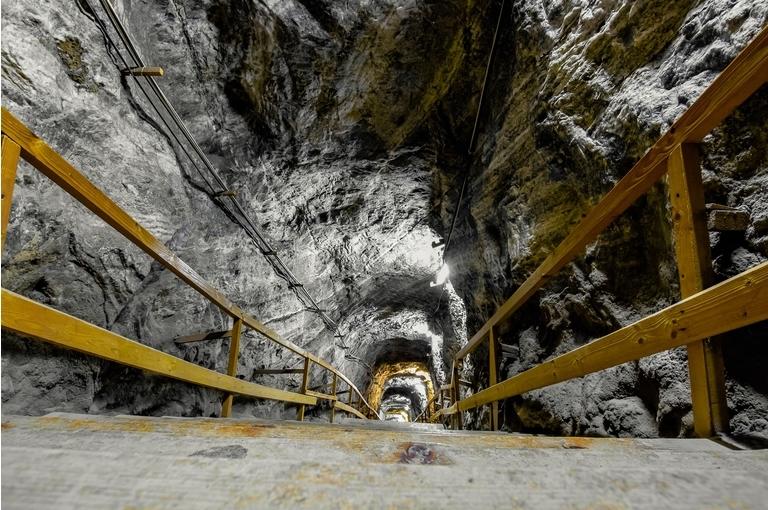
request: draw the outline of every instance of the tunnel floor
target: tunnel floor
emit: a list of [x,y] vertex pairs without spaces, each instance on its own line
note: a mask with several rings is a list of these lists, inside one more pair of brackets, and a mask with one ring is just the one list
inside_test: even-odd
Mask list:
[[763,508],[768,494],[768,451],[735,450],[706,439],[609,439],[544,437],[485,432],[447,431],[433,425],[348,421],[336,424],[258,420],[138,417],[54,414],[41,417],[5,416],[2,424],[2,505],[9,508],[479,508],[488,505],[505,508]]

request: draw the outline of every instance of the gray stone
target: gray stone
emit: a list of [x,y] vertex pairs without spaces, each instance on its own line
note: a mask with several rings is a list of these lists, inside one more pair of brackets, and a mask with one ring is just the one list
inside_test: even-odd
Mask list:
[[[171,140],[133,80],[126,79],[84,1],[3,2],[2,103],[216,287],[284,337],[331,361],[365,389],[377,364],[405,359],[428,363],[437,385],[444,384],[452,356],[512,293],[596,200],[608,190],[768,21],[768,6],[761,0],[662,1],[658,0],[529,0],[507,3],[472,155],[466,155],[499,3],[453,0],[443,2],[295,0],[235,1],[114,2],[146,61],[167,71],[158,81],[201,146],[291,270],[339,325],[339,337],[308,311],[219,207],[196,170]],[[227,340],[177,346],[170,340],[179,335],[231,327],[228,318],[24,164],[17,178],[2,276],[5,287],[192,362],[221,371],[226,367]],[[520,356],[505,359],[500,372],[511,376],[676,301],[679,295],[664,193],[655,189],[614,223],[589,250],[517,313],[499,334]],[[690,403],[684,353],[667,353],[502,403],[505,427],[564,434],[684,435],[690,432]],[[217,416],[224,396],[3,334],[3,412],[37,414],[58,411],[194,416]],[[749,211],[750,222],[743,234],[713,236],[714,266],[720,280],[768,257],[767,92],[762,88],[703,142],[702,166],[707,200]],[[757,437],[765,434],[766,388],[754,379],[768,348],[762,343],[734,342],[727,360],[733,429]],[[297,376],[249,376],[255,368],[297,366],[300,360],[249,331],[243,339],[238,373],[260,383],[295,390],[301,385]],[[447,237],[464,175],[469,178],[446,259],[451,273],[447,285],[431,287],[444,253],[432,244]],[[276,403],[235,399],[235,416],[293,417],[296,410]],[[462,377],[484,386],[488,367],[481,351],[465,365]],[[764,337],[765,324],[738,337]],[[316,370],[311,386],[330,382]]]

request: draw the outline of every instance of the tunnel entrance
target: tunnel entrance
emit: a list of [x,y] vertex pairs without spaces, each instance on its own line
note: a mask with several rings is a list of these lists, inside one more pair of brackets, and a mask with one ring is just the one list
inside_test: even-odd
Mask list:
[[432,377],[426,364],[422,362],[387,362],[379,364],[373,375],[371,384],[368,393],[368,400],[382,419],[390,421],[410,422],[418,420],[423,414],[428,405],[434,407],[434,386]]

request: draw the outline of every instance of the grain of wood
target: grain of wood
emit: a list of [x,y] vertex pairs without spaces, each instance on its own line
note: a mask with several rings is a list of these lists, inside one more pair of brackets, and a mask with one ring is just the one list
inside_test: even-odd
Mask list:
[[[709,240],[706,224],[706,213],[699,157],[699,148],[697,144],[682,144],[671,153],[668,162],[668,192],[671,209],[674,245],[682,298],[690,297],[708,287],[713,280]],[[720,341],[717,337],[703,339],[687,345],[688,360],[695,433],[701,437],[710,437],[719,432],[726,432],[728,427],[728,412],[725,390],[724,368]]]
[[[762,509],[768,499],[768,451],[733,451],[707,439],[627,439],[524,436],[498,433],[437,430],[434,426],[343,419],[341,424],[231,419],[131,417],[57,414],[41,417],[3,416],[2,451],[2,486],[3,508],[181,508],[188,510],[228,508],[309,508],[434,509],[436,505],[447,509],[491,508],[545,509],[554,508],[630,508],[643,510],[719,508]],[[238,457],[219,456],[216,452],[241,451]]]
[[[242,324],[242,320],[236,319],[231,330],[229,352],[228,358],[227,375],[235,378],[237,374],[237,366],[239,355],[240,343]],[[225,399],[222,408],[222,417],[229,417],[231,413],[234,396],[233,394],[229,394]]]
[[1,164],[2,180],[1,184],[2,202],[2,231],[0,239],[0,249],[4,245],[9,221],[12,202],[13,192],[20,154],[20,148],[18,144],[6,136],[3,135],[1,149]]

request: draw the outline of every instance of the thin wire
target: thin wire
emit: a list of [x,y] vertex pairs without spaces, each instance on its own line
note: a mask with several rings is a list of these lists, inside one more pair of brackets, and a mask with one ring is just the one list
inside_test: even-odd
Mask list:
[[[210,190],[216,204],[224,210],[230,218],[243,229],[273,268],[276,274],[287,282],[288,286],[302,303],[307,310],[318,314],[329,329],[338,333],[338,326],[317,303],[273,249],[239,202],[234,196],[228,195],[234,211],[218,198],[223,194],[229,192],[226,182],[222,179],[163,92],[152,77],[143,77],[151,90],[164,108],[166,113],[188,141],[207,171],[221,188],[218,192],[197,164],[195,160],[171,127],[137,76],[132,75],[136,83],[170,135],[190,161]],[[134,62],[133,66],[129,65],[101,20],[96,14],[88,0],[82,0],[91,12],[96,23],[126,69],[132,67],[144,67],[145,65],[133,41],[108,0],[99,0],[124,47]]]
[[[473,154],[477,135],[480,117],[485,96],[485,92],[494,55],[498,36],[505,6],[507,0],[502,0],[491,46],[489,53],[479,100],[469,144],[467,149],[468,157]],[[443,263],[444,265],[452,238],[459,212],[461,207],[470,173],[468,167],[464,177],[454,212],[443,252]],[[439,310],[445,290],[445,285],[443,285],[439,299],[433,315],[436,315]]]
[[[491,48],[489,54],[485,71],[482,87],[471,136],[467,151],[470,156],[473,154],[479,123],[481,113],[484,100],[486,87],[493,58],[506,0],[502,0],[502,2],[498,17]],[[468,170],[465,174],[455,209],[448,235],[446,239],[445,248],[443,254],[444,261],[450,244],[457,219],[461,206],[470,172]]]
[[[156,106],[140,82],[136,80],[138,86],[147,99],[149,103],[165,127],[169,135],[173,137],[179,147],[186,155],[200,176],[204,181],[212,193],[216,192],[211,184],[195,161],[181,142],[175,132],[171,129],[166,120]],[[123,64],[124,68],[130,67],[127,62],[108,33],[107,28],[95,13],[87,0],[81,0],[86,4],[92,15],[91,19],[95,22],[107,41],[114,49],[117,56]],[[78,1],[78,7],[81,7],[80,3]]]

